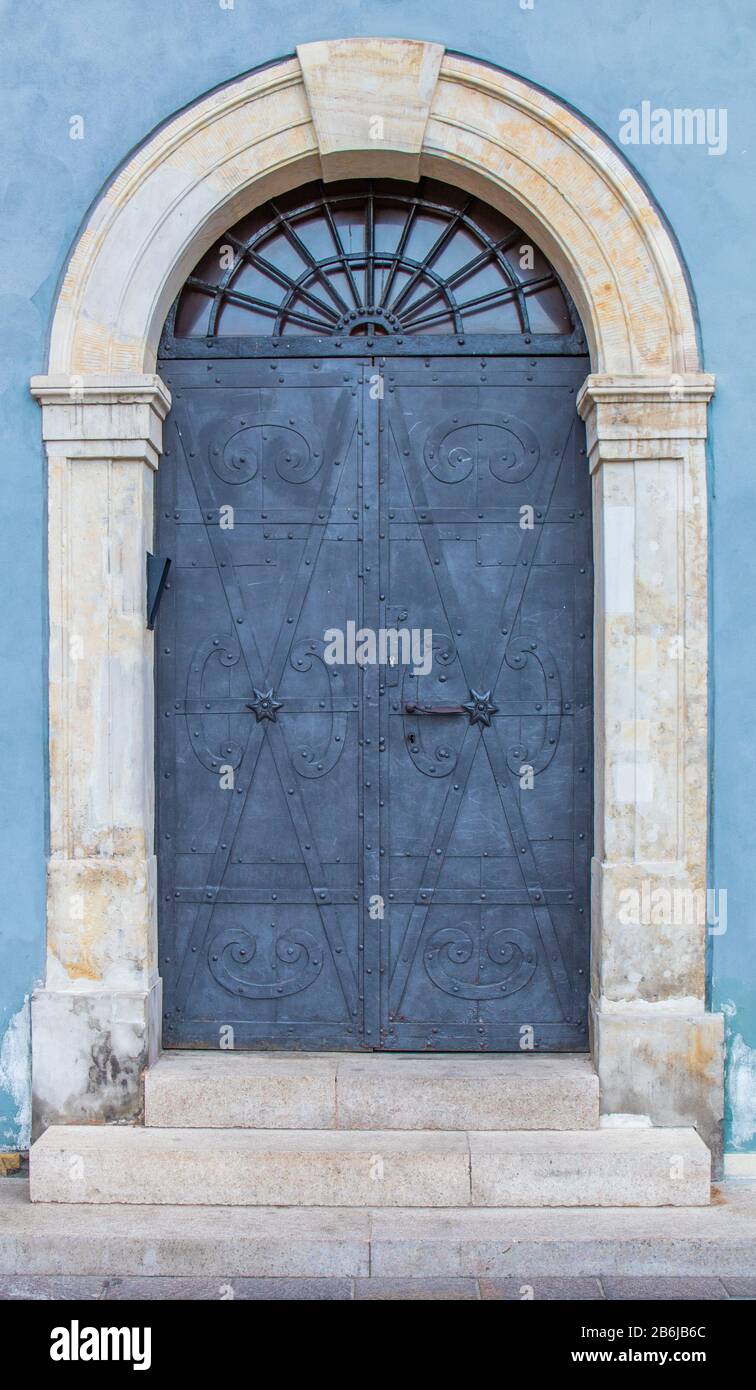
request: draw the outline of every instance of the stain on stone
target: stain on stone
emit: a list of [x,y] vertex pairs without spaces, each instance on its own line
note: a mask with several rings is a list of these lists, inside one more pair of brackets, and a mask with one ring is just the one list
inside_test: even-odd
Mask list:
[[113,1049],[110,1030],[99,1035],[91,1050],[91,1064],[89,1068],[88,1093],[98,1097],[98,1114],[103,1122],[112,1122],[134,1117],[134,1093],[139,1093],[140,1081],[140,1069],[136,1063],[118,1057]]

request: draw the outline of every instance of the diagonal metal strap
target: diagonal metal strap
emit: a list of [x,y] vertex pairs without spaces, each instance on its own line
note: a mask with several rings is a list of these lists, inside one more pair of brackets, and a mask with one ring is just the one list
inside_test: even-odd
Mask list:
[[[324,535],[328,525],[340,482],[344,472],[343,465],[348,458],[358,421],[357,412],[350,406],[350,396],[346,392],[340,397],[331,421],[325,444],[324,476],[306,544],[293,579],[287,606],[287,621],[281,624],[266,680],[275,689],[280,685],[313,575],[315,571]],[[351,429],[347,425],[351,413]]]
[[[548,965],[565,1018],[571,1014],[572,991],[530,843],[526,834],[505,758],[497,776],[489,751],[489,761],[502,804],[510,835],[518,848],[518,864],[533,907],[534,916]],[[523,531],[518,559],[488,649],[488,671],[493,671],[493,679],[485,681],[486,688],[494,689],[504,656],[495,661],[496,633],[504,628],[511,634],[520,610],[542,530]],[[446,620],[464,632],[464,617],[458,604],[435,521],[418,526]],[[405,422],[398,397],[396,404],[389,414],[391,432],[401,459],[409,495],[417,512],[418,507],[428,515],[430,510],[422,477]],[[407,927],[392,981],[396,981],[394,996],[400,998],[414,962],[430,900],[427,904],[414,909]],[[561,464],[572,432],[572,426],[562,453],[551,458],[545,481],[547,500],[543,505],[547,516]],[[474,655],[467,642],[457,641],[457,650],[465,684],[473,688],[469,664]],[[447,837],[440,833],[449,802],[449,788],[433,839],[448,844]],[[472,757],[466,769],[466,781],[472,764]],[[440,874],[440,861],[434,874]],[[465,742],[473,730],[470,725]]]
[[194,978],[198,959],[206,943],[216,902],[224,879],[234,840],[242,818],[264,740],[264,726],[253,721],[243,757],[236,774],[236,786],[228,791],[228,802],[219,838],[208,870],[204,902],[198,905],[176,983],[176,998],[180,1007],[185,1006]]
[[399,1009],[417,952],[422,932],[444,862],[444,852],[448,846],[464,795],[479,742],[479,728],[468,723],[455,771],[456,782],[447,782],[445,796],[432,839],[430,849],[422,869],[420,886],[402,940],[390,981],[391,1010],[394,1015]]
[[[284,791],[291,822],[296,835],[324,932],[348,1009],[353,1017],[357,1014],[357,983],[345,945],[338,916],[330,899],[331,895],[326,883],[324,867],[315,848],[315,837],[310,826],[300,787],[296,779],[281,727],[270,723],[266,728],[280,782]],[[291,779],[285,787],[286,778]]]
[[501,746],[499,731],[492,727],[482,730],[482,738],[503,811],[538,928],[548,968],[565,1018],[569,1020],[572,1015],[572,986],[564,962],[530,841],[526,831],[520,807],[512,784],[505,753]]
[[506,654],[507,643],[501,655],[497,657],[496,633],[506,629],[511,641],[514,628],[537,555],[544,528],[547,523],[556,485],[576,425],[573,420],[560,453],[551,455],[545,464],[542,477],[543,500],[536,505],[543,514],[540,525],[522,531],[520,546],[500,612],[496,622],[489,650],[490,664],[486,666],[482,682],[483,689],[495,689]]
[[[196,973],[197,962],[207,942],[218,893],[223,884],[234,840],[245,811],[266,730],[269,736],[282,791],[288,804],[290,797],[284,783],[290,780],[297,807],[291,818],[322,925],[350,1014],[356,1014],[357,985],[346,954],[337,915],[328,907],[323,868],[317,855],[305,847],[313,842],[296,777],[281,731],[273,722],[255,723],[250,726],[247,744],[236,778],[239,783],[227,809],[208,873],[205,902],[198,907],[177,980],[176,997],[182,1007],[186,1001]],[[264,667],[251,623],[247,623],[243,594],[237,582],[232,551],[220,528],[209,527],[205,518],[215,505],[202,471],[193,461],[195,452],[187,448],[181,427],[182,411],[176,412],[177,431],[231,617],[234,621],[251,686],[279,683],[291,648],[341,476],[328,465],[351,410],[348,396],[342,393],[332,419],[324,463],[325,473],[317,504],[320,525],[313,524],[290,591],[289,601],[291,624],[282,625],[267,676],[263,677]],[[345,440],[344,459],[348,456],[358,419],[353,411],[352,428]]]

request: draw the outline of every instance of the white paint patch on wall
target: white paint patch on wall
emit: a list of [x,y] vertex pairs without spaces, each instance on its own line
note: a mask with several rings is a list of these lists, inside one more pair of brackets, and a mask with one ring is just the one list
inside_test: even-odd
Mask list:
[[607,616],[633,615],[635,610],[635,534],[636,516],[634,507],[609,503],[604,510],[605,592],[604,601]]
[[0,1046],[0,1089],[7,1090],[17,1107],[14,1119],[15,1130],[0,1129],[0,1148],[27,1149],[30,1143],[31,1123],[31,1045],[29,1000],[28,995],[22,1007],[11,1019]]
[[756,1137],[756,1049],[749,1047],[739,1034],[732,1039],[727,1070],[727,1089],[732,1115],[732,1143],[737,1148],[745,1146]]

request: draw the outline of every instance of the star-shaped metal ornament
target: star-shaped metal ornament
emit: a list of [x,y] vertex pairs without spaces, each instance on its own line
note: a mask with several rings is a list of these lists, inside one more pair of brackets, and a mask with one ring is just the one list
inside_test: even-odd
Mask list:
[[274,697],[274,693],[272,688],[266,692],[262,692],[255,688],[254,693],[255,699],[247,704],[247,708],[254,711],[257,722],[264,720],[276,721],[277,712],[282,706],[282,702],[277,701]]
[[482,693],[470,690],[471,700],[462,704],[462,708],[469,712],[471,724],[479,724],[483,726],[490,726],[492,715],[498,711],[498,707],[491,702],[491,690]]

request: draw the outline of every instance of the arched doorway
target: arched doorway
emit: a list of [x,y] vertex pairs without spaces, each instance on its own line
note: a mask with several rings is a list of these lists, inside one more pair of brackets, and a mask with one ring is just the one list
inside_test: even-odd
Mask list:
[[168,1046],[216,1045],[230,1035],[236,1047],[552,1050],[586,1048],[591,830],[592,632],[591,498],[584,435],[574,400],[589,367],[582,328],[568,293],[539,248],[503,214],[456,187],[426,180],[315,183],[265,203],[222,234],[186,279],[161,338],[159,370],[174,397],[156,489],[157,547],[173,563],[157,629],[157,756],[160,967],[164,986],[164,1039]]
[[[510,72],[422,41],[364,37],[305,44],[293,55],[235,79],[169,119],[130,156],[98,198],[74,247],[56,301],[45,373],[30,384],[42,407],[48,467],[50,802],[46,978],[32,1002],[34,1108],[38,1121],[139,1117],[142,1073],[160,1050],[161,989],[157,945],[153,637],[145,628],[145,552],[154,544],[153,499],[169,393],[154,367],[169,307],[204,250],[251,208],[318,177],[444,178],[507,213],[547,255],[579,307],[591,363],[575,403],[586,425],[595,533],[595,829],[592,871],[591,1043],[606,1111],[644,1113],[663,1126],[695,1124],[716,1149],[722,1106],[722,1017],[706,1011],[706,927],[698,920],[667,929],[640,916],[629,931],[620,911],[625,896],[660,891],[705,894],[707,815],[707,654],[706,435],[714,378],[702,369],[693,299],[679,250],[664,217],[619,150],[576,110]],[[383,92],[386,117],[380,140],[372,125],[377,88]],[[80,660],[71,659],[70,634],[87,633]]]

